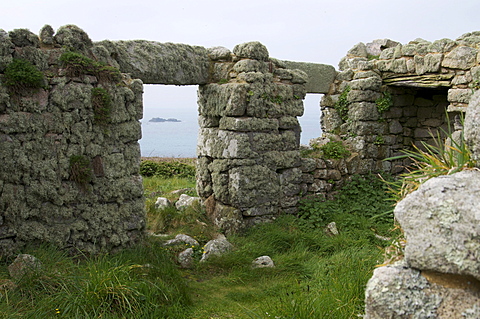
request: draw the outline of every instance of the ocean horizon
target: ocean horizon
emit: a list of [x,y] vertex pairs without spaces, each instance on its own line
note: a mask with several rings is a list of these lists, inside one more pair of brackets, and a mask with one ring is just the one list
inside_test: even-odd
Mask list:
[[[144,85],[144,115],[141,121],[142,133],[142,139],[139,141],[141,150],[141,157],[174,157],[178,158],[187,157],[196,157],[196,150],[198,133],[199,129],[198,122],[198,114],[196,102],[196,87],[192,86],[166,86]],[[308,144],[310,139],[321,136],[320,121],[320,110],[319,103],[320,95],[312,94],[308,94],[304,100],[305,110],[304,115],[298,118],[302,128],[301,139],[301,144]],[[181,122],[148,122],[153,118],[176,119]]]

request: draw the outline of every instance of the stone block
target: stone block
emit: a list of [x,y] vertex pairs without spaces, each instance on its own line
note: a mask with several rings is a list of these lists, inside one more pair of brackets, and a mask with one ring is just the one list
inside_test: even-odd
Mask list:
[[198,102],[200,115],[207,116],[243,116],[246,110],[249,84],[226,83],[228,84],[211,84],[199,87],[199,97]]
[[251,132],[277,131],[279,127],[279,121],[276,119],[262,119],[258,118],[236,117],[222,117],[219,121],[219,129],[232,131]]
[[480,209],[477,204],[476,196],[480,191],[480,172],[471,170],[433,178],[420,185],[417,191],[410,194],[398,203],[394,211],[395,216],[404,231],[407,242],[405,249],[405,259],[411,267],[424,270],[431,270],[446,273],[472,276],[480,280],[480,239],[480,230],[479,226],[480,214]]
[[450,52],[446,54],[442,62],[442,67],[467,70],[476,65],[476,57],[478,53],[478,50],[474,48],[466,46],[458,46]]
[[197,147],[197,156],[206,156],[216,158],[249,158],[255,156],[250,142],[250,138],[247,133],[222,130],[211,128],[200,128]]
[[449,89],[448,92],[448,96],[447,98],[450,103],[469,103],[470,101],[471,96],[473,95],[473,91],[470,89]]
[[416,74],[421,75],[427,73],[435,73],[440,71],[441,63],[443,58],[443,54],[441,54],[437,53],[437,54],[430,53],[424,56],[418,55],[414,55],[415,68]]

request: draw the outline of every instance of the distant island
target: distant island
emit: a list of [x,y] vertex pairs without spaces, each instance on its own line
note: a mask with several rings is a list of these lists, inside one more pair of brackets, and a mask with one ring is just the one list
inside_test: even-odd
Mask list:
[[167,118],[169,119],[162,118],[156,117],[158,118],[153,118],[148,121],[151,122],[180,122],[182,121],[174,118]]

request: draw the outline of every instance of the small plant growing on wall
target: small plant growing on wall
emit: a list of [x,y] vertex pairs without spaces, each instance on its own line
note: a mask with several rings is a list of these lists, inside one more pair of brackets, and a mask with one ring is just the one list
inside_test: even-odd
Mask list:
[[320,146],[320,150],[322,151],[323,155],[324,158],[329,159],[339,159],[347,157],[350,155],[350,151],[343,145],[342,141],[330,141],[325,144],[326,145]]
[[33,89],[37,89],[41,88],[43,84],[44,76],[42,72],[38,70],[38,68],[27,61],[22,59],[14,59],[11,63],[7,65],[4,74],[3,83],[14,93],[18,94],[26,90]]
[[346,86],[342,93],[340,95],[337,102],[335,103],[334,107],[337,111],[340,117],[345,122],[348,118],[348,93],[350,92],[351,88],[348,86]]
[[77,52],[67,51],[61,55],[59,59],[63,64],[66,70],[68,76],[73,77],[77,77],[84,74],[88,74],[96,76],[100,82],[104,81],[119,82],[121,79],[121,74],[119,70],[114,67],[107,65],[104,63],[95,61]]
[[93,107],[94,113],[94,119],[95,123],[101,125],[105,125],[111,122],[112,104],[110,95],[106,89],[102,88],[93,88],[91,91],[91,99]]
[[393,104],[393,101],[391,93],[387,91],[385,91],[384,93],[383,91],[383,96],[375,101],[375,104],[376,102],[378,112],[381,113],[388,111]]
[[87,184],[91,182],[93,175],[90,162],[85,156],[81,155],[75,155],[70,157],[70,180],[74,181],[85,190]]

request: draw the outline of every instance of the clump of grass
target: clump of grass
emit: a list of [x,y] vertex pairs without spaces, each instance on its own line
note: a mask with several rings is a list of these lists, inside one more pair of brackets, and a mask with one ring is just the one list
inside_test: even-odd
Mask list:
[[93,175],[91,164],[89,159],[82,155],[72,155],[69,160],[70,164],[70,179],[74,181],[81,186],[84,187],[92,181]]
[[402,150],[402,155],[388,158],[384,160],[392,160],[407,159],[411,161],[411,165],[407,168],[407,172],[400,175],[400,179],[394,182],[389,182],[390,192],[397,203],[405,197],[405,196],[414,191],[422,184],[429,179],[443,175],[449,175],[467,169],[474,169],[476,164],[467,145],[462,130],[456,139],[451,131],[441,130],[437,136],[430,134],[434,142],[433,145],[421,142],[421,146],[413,145],[413,150]]
[[104,82],[108,81],[116,83],[120,81],[122,77],[119,70],[102,62],[95,61],[77,52],[70,51],[66,51],[60,56],[59,60],[65,68],[68,77],[77,77],[86,74],[93,75],[97,77],[100,82]]
[[187,318],[186,314],[190,301],[187,288],[168,251],[153,242],[144,244],[114,255],[105,255],[94,257],[84,257],[78,260],[63,253],[56,247],[43,247],[31,249],[30,253],[42,261],[42,269],[20,280],[14,288],[2,292],[4,297],[0,299],[0,313],[7,314],[8,318],[53,318],[57,316],[69,318],[168,318]]
[[351,89],[350,86],[346,86],[344,90],[343,90],[334,106],[335,110],[337,110],[338,113],[340,117],[345,122],[348,118],[348,108],[349,104],[348,99],[348,95]]
[[351,153],[350,152],[344,145],[342,141],[332,141],[332,140],[321,146],[319,148],[323,154],[323,158],[328,159],[340,159],[348,157]]

